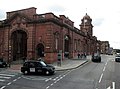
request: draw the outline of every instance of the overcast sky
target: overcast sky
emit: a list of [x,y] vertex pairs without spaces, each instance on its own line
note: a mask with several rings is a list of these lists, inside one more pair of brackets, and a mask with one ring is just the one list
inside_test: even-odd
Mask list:
[[79,25],[81,24],[81,20],[86,13],[92,18],[92,23],[94,27],[93,28],[93,35],[97,37],[98,40],[105,41],[109,41],[111,47],[116,48],[120,48],[120,36],[119,38],[120,32],[120,9],[119,0],[0,0],[0,20],[4,20],[6,17],[6,12],[8,12],[23,9],[31,7],[36,7],[37,9],[37,14],[41,14],[49,12],[53,12],[56,16],[63,15],[64,15],[70,19],[74,22],[74,26],[78,28],[80,28]]

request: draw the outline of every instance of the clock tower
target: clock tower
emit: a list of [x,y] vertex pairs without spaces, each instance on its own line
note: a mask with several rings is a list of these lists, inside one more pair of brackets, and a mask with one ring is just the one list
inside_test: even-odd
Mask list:
[[84,17],[83,17],[81,21],[83,22],[80,24],[80,28],[86,35],[91,36],[93,35],[93,31],[92,27],[93,29],[92,20],[88,14],[86,13]]

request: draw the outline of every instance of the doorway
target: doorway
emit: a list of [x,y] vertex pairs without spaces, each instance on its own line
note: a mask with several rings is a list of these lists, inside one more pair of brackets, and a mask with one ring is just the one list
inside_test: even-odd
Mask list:
[[66,35],[64,39],[64,56],[68,58],[69,56],[69,46],[70,40],[69,36]]
[[13,61],[20,60],[24,57],[26,58],[27,56],[27,35],[25,31],[21,30],[17,30],[13,32],[11,36],[11,43],[12,49]]
[[36,48],[37,52],[37,56],[40,57],[44,57],[44,45],[41,43],[39,43]]

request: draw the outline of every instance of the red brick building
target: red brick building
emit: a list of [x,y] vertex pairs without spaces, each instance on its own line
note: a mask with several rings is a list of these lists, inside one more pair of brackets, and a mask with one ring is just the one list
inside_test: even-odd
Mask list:
[[108,54],[109,52],[110,46],[109,41],[101,41],[101,53],[104,54]]
[[8,62],[11,61],[19,60],[23,57],[29,58],[27,59],[34,58],[43,57],[45,61],[50,62],[56,61],[58,52],[60,52],[63,60],[65,57],[72,58],[76,56],[77,56],[78,53],[83,53],[90,54],[97,51],[97,45],[96,47],[97,42],[98,42],[96,37],[94,36],[93,35],[93,30],[92,19],[87,14],[82,18],[80,26],[80,29],[74,27],[74,22],[72,21],[64,15],[61,15],[58,17],[52,13],[38,14],[36,12],[36,8],[33,7],[25,9],[9,12],[7,12],[7,17],[5,20],[1,21],[0,22],[0,52],[1,56],[5,58]]

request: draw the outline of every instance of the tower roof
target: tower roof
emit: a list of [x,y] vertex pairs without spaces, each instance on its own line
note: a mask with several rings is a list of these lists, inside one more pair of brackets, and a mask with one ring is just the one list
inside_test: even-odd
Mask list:
[[89,15],[88,16],[87,12],[83,18],[84,19],[91,19]]

